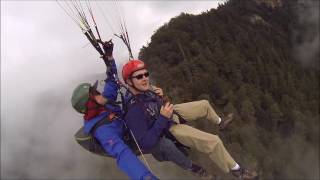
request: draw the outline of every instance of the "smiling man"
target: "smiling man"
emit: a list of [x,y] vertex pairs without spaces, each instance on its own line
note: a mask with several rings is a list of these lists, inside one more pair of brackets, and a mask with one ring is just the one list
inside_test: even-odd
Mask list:
[[[132,131],[140,147],[144,153],[151,153],[156,160],[161,161],[172,161],[180,167],[191,172],[197,176],[210,179],[212,175],[208,175],[205,169],[195,164],[176,146],[174,142],[165,135],[169,133],[169,129],[174,122],[170,119],[173,111],[173,105],[169,103],[163,105],[157,101],[149,101],[151,94],[140,93],[143,92],[154,93],[149,90],[149,74],[142,62],[138,60],[133,60],[126,64],[123,71],[123,77],[129,77],[124,79],[129,85],[129,90],[126,95],[126,108],[127,112],[125,118],[127,125]],[[151,108],[145,108],[145,105],[149,105]],[[132,98],[131,94],[139,98]],[[147,114],[154,115],[149,117]],[[159,107],[161,111],[157,111]]]
[[[221,119],[210,105],[208,101],[197,101],[174,105],[164,99],[162,89],[156,87],[151,90],[151,86],[149,80],[149,73],[144,62],[137,60],[132,60],[123,66],[122,72],[123,78],[129,89],[126,95],[126,114],[125,119],[129,127],[133,132],[136,137],[139,144],[143,150],[158,154],[159,150],[154,151],[155,147],[160,147],[160,149],[167,148],[161,151],[168,150],[168,147],[163,147],[158,143],[161,143],[162,139],[166,139],[172,135],[182,144],[198,150],[208,155],[211,160],[226,173],[230,172],[236,177],[240,179],[254,179],[258,177],[257,173],[239,166],[230,155],[225,148],[222,142],[218,136],[204,132],[182,123],[181,119],[188,121],[202,119],[206,119],[220,126],[220,129],[224,129],[233,119],[233,114],[228,115],[226,119]],[[178,161],[180,157],[174,156],[163,156],[163,160]]]

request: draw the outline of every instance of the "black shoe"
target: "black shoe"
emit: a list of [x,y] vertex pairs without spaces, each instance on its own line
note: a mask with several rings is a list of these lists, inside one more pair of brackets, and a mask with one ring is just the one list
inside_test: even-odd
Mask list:
[[192,164],[192,167],[188,170],[190,171],[196,176],[201,178],[202,179],[208,179],[208,180],[213,178],[213,176],[207,173],[207,171],[203,168],[195,164]]
[[228,114],[225,118],[221,118],[221,121],[219,125],[219,129],[222,130],[226,129],[227,126],[232,122],[234,118],[234,114],[232,113]]
[[238,170],[231,170],[231,171],[234,177],[235,176],[237,179],[242,180],[258,180],[258,175],[256,171],[250,170],[240,167]]

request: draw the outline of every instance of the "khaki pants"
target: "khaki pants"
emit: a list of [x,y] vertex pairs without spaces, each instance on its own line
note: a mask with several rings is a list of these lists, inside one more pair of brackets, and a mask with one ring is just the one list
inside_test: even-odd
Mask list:
[[[225,173],[226,173],[237,164],[227,151],[224,146],[221,140],[218,136],[208,133],[199,130],[190,126],[183,124],[177,124],[170,127],[170,132],[183,144],[190,147],[195,149],[208,155],[213,162]],[[218,121],[219,117],[213,109],[207,100],[197,101],[174,105],[174,110],[181,115],[184,119],[188,121],[192,121],[200,119],[206,119],[210,121],[215,124],[218,124],[219,120]],[[178,118],[175,114],[172,119],[176,122],[178,122]]]

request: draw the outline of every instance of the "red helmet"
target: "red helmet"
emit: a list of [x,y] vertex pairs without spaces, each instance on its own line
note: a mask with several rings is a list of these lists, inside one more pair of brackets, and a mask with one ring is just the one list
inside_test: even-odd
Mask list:
[[123,66],[122,70],[122,74],[125,84],[126,82],[126,81],[134,72],[142,69],[146,69],[146,66],[144,62],[140,60],[131,60]]

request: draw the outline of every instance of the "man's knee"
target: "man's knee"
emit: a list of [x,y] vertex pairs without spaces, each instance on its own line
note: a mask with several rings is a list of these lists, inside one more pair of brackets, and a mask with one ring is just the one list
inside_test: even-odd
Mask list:
[[115,138],[111,139],[111,138],[109,139],[104,141],[100,144],[104,147],[108,154],[116,158],[120,157],[121,156],[126,153],[126,151],[130,150],[128,146],[120,139],[119,138]]
[[211,107],[211,106],[208,100],[200,100],[200,103],[202,107],[207,107],[205,108]]
[[169,158],[167,157],[170,155],[175,154],[176,147],[174,143],[170,140],[165,138],[161,138],[159,142],[156,147],[154,147],[151,151],[152,154],[155,159],[161,162],[162,161],[168,161]]
[[219,137],[220,136],[215,135],[211,135],[213,136],[209,136],[211,137],[206,140],[207,141],[202,142],[203,144],[202,143],[203,150],[205,153],[209,153],[213,151],[223,143]]

